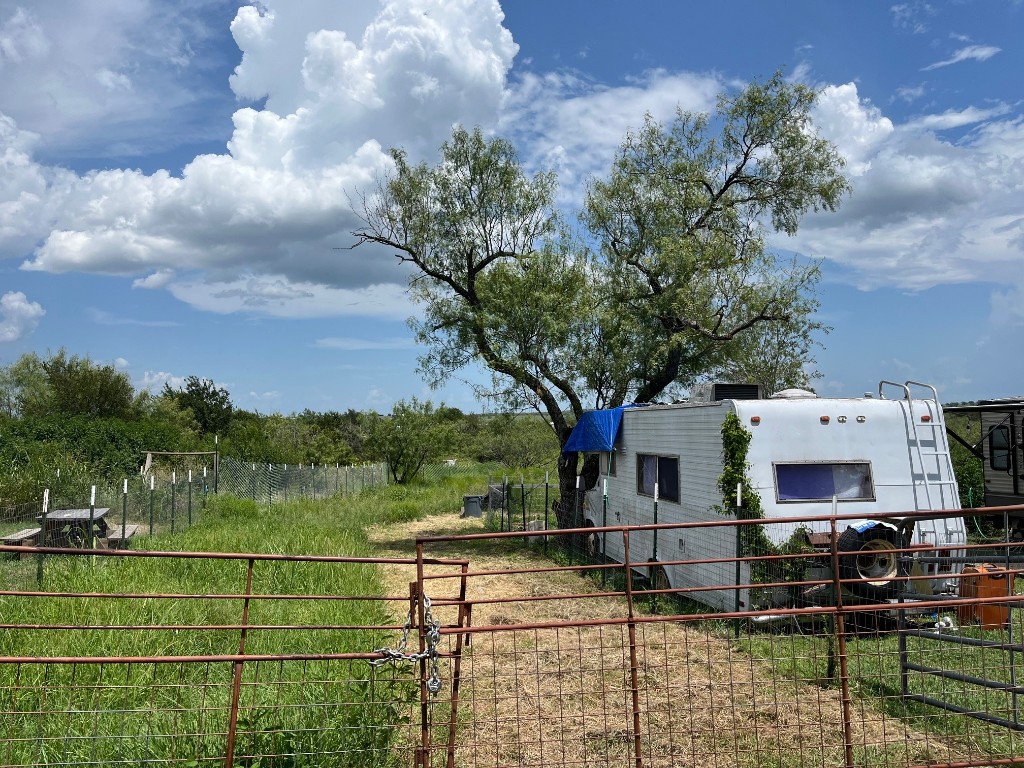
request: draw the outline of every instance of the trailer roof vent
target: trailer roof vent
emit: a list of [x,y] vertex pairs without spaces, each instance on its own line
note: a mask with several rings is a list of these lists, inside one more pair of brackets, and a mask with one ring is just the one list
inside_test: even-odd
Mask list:
[[729,399],[734,400],[754,400],[763,398],[761,386],[757,384],[704,383],[703,383],[699,383],[690,388],[689,403],[706,403]]
[[791,388],[782,390],[771,395],[771,399],[811,399],[819,397],[815,393],[807,390],[796,388]]

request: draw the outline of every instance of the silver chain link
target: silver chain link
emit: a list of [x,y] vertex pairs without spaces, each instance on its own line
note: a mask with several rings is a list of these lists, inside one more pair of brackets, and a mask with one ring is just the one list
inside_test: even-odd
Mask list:
[[423,596],[426,646],[423,652],[405,653],[413,620],[413,609],[408,613],[399,642],[395,648],[382,648],[374,649],[374,653],[380,654],[382,658],[367,661],[372,667],[377,668],[389,663],[404,661],[413,662],[429,660],[431,669],[426,682],[427,689],[434,697],[440,692],[442,685],[439,667],[439,655],[438,648],[441,638],[440,623],[432,617],[430,598]]

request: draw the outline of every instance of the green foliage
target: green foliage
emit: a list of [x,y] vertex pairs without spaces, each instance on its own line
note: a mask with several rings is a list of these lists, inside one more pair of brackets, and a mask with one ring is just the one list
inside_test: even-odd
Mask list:
[[723,422],[721,430],[723,451],[723,472],[718,481],[718,487],[722,495],[723,503],[715,509],[721,514],[731,515],[737,507],[737,487],[742,486],[742,506],[737,515],[741,519],[764,519],[764,512],[760,497],[751,485],[747,473],[749,466],[747,455],[752,436],[734,412],[729,412]]
[[825,329],[811,319],[818,305],[814,295],[820,275],[817,264],[783,263],[766,249],[768,227],[792,235],[807,210],[835,210],[848,187],[842,172],[843,160],[834,146],[814,134],[810,116],[816,95],[809,87],[786,83],[778,73],[766,83],[753,83],[735,97],[720,96],[716,116],[678,111],[674,120],[664,125],[648,117],[642,128],[625,139],[608,179],[593,183],[586,201],[585,222],[602,244],[602,253],[613,276],[609,301],[627,321],[617,331],[618,342],[611,351],[634,362],[630,377],[639,401],[648,401],[673,384],[686,384],[720,370],[749,367],[767,351],[742,341],[752,333],[766,333],[765,325],[783,338],[773,347],[795,357],[797,366],[809,362],[812,334]]
[[[985,502],[984,463],[960,443],[950,438],[949,442],[952,465],[959,489],[961,506],[965,508],[983,506]],[[977,444],[980,439],[981,425],[977,417],[972,418],[966,414],[945,414],[944,418],[948,427],[965,440],[972,444]]]
[[127,374],[117,370],[113,366],[95,364],[87,357],[70,356],[62,349],[44,360],[34,353],[25,354],[15,363],[4,369],[0,382],[3,410],[10,416],[44,417],[49,416],[86,416],[104,418],[134,418],[135,391]]
[[[7,504],[41,500],[43,489],[48,488],[56,495],[60,487],[70,492],[80,489],[70,484],[73,477],[83,481],[88,477],[93,484],[103,479],[120,479],[137,474],[147,451],[164,450],[182,450],[181,433],[172,426],[153,421],[125,421],[115,418],[90,418],[83,415],[69,418],[53,417],[27,418],[11,421],[0,434],[0,466],[6,467],[6,482],[0,477],[0,496]],[[61,470],[60,486],[57,481],[57,469]]]
[[[726,416],[721,428],[723,451],[723,473],[719,476],[718,486],[723,498],[722,505],[715,508],[720,514],[732,515],[734,511],[737,519],[764,519],[765,513],[760,496],[751,484],[747,472],[749,468],[747,457],[752,436],[733,411]],[[805,530],[799,529],[782,545],[776,546],[770,541],[761,525],[745,525],[738,528],[740,550],[744,556],[763,556],[767,558],[777,555],[812,553],[813,549],[808,545]],[[772,583],[802,580],[810,561],[801,558],[774,560],[759,560],[750,565],[751,583]],[[742,507],[736,507],[737,486],[742,487]]]
[[436,411],[430,402],[421,402],[414,397],[409,401],[402,400],[395,404],[389,416],[375,416],[370,422],[370,438],[374,457],[387,463],[392,479],[399,484],[409,483],[416,477],[425,464],[435,461],[444,456],[453,441],[453,433],[450,418],[444,409]]
[[788,388],[811,389],[814,381],[821,378],[822,373],[809,368],[808,362],[813,359],[813,348],[822,346],[816,336],[829,330],[813,320],[813,309],[805,296],[793,296],[794,304],[807,304],[804,309],[777,323],[761,323],[735,339],[727,358],[711,376],[720,381],[760,384],[766,396]]
[[199,378],[193,375],[186,377],[184,389],[176,390],[166,383],[162,395],[175,400],[179,406],[189,409],[192,413],[203,434],[224,434],[230,425],[233,409],[229,393],[224,387],[217,387],[212,380]]
[[319,457],[326,461],[331,460],[347,464],[347,457],[355,458],[365,456],[368,436],[367,416],[350,408],[343,413],[335,411],[317,413],[307,409],[297,416],[298,421],[308,427],[317,446],[316,450],[317,456],[311,456],[309,460],[315,460]]
[[535,415],[500,414],[489,419],[477,439],[476,459],[482,462],[496,462],[505,468],[515,471],[550,466],[558,454],[559,444],[552,428],[543,418]]
[[10,435],[5,433],[0,438],[0,508],[42,501],[44,490],[49,489],[53,498],[87,498],[90,484],[95,483],[95,474],[89,465],[56,441],[9,440]]
[[[422,318],[410,321],[427,353],[420,358],[420,369],[435,386],[469,363],[481,363],[493,373],[491,385],[480,391],[513,411],[532,406],[545,414],[562,446],[585,408],[653,400],[658,394],[730,368],[754,372],[760,356],[781,351],[787,362],[772,378],[795,381],[809,359],[814,334],[826,330],[815,320],[818,264],[783,263],[766,249],[768,229],[793,234],[808,210],[835,210],[848,188],[837,148],[816,135],[810,118],[816,92],[776,75],[731,97],[721,97],[715,117],[681,112],[666,126],[648,118],[640,131],[625,138],[607,179],[591,183],[582,220],[599,252],[594,253],[571,236],[554,209],[556,181],[553,173],[526,175],[510,142],[458,127],[442,146],[439,164],[411,166],[403,150],[392,150],[395,168],[365,200],[359,242],[380,243],[415,267],[409,289],[423,307]],[[568,524],[578,457],[559,453],[560,524]],[[776,328],[773,351],[742,339],[762,325]]]
[[368,418],[352,410],[343,416],[335,413],[321,414],[306,411],[296,416],[285,416],[278,414],[266,416],[243,410],[235,410],[229,430],[220,444],[223,453],[253,462],[295,465],[301,463],[351,464],[363,459],[366,455],[356,453],[347,441],[351,435],[364,451],[366,444],[364,421]]
[[41,410],[49,395],[47,381],[42,359],[36,353],[27,353],[9,366],[0,369],[0,407],[7,418],[15,418],[23,415],[26,411]]

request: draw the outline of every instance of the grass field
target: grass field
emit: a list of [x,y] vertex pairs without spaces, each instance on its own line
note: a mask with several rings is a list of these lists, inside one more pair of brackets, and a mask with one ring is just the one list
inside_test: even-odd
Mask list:
[[[155,761],[179,765],[223,762],[234,666],[231,662],[43,663],[28,662],[0,664],[0,765],[140,764]],[[236,596],[245,592],[247,560],[49,556],[44,562],[42,586],[48,597],[0,596],[0,657],[193,656],[238,654],[244,602]],[[365,661],[306,660],[245,663],[242,676],[236,765],[389,765],[393,759],[391,747],[420,692],[409,664],[372,674]],[[468,479],[433,487],[383,487],[354,496],[276,504],[272,510],[232,498],[214,499],[200,522],[187,531],[144,539],[146,548],[154,551],[263,553],[365,557],[374,555],[364,532],[369,525],[413,519],[457,507]],[[372,600],[251,600],[247,620],[245,641],[246,655],[296,655],[365,653],[394,641],[395,630],[369,631],[343,628],[402,624],[406,605]],[[255,561],[250,592],[261,595],[381,597],[384,589],[379,568],[373,564],[281,561]],[[0,561],[3,589],[37,589],[35,559]],[[54,593],[179,595],[191,597],[54,597]]]
[[[186,766],[223,763],[235,665],[228,661],[78,664],[25,662],[0,664],[0,765],[137,765],[153,763]],[[41,586],[49,597],[0,596],[0,658],[36,657],[232,655],[239,649],[247,560],[86,557],[46,559]],[[364,660],[301,660],[247,661],[241,670],[236,766],[388,766],[408,763],[418,721],[418,671],[403,663],[372,672]],[[146,549],[185,552],[225,552],[365,557],[379,555],[382,545],[368,540],[367,528],[401,531],[404,524],[457,509],[464,494],[481,490],[483,478],[459,477],[424,486],[379,488],[354,496],[262,506],[230,498],[214,499],[194,528],[144,539]],[[314,600],[298,598],[250,601],[245,654],[298,655],[365,653],[394,643],[407,606],[375,600]],[[853,704],[964,744],[984,734],[986,742],[967,752],[998,755],[1020,754],[1020,735],[906,701],[901,697],[897,636],[883,633],[849,639],[847,647]],[[775,672],[779,697],[795,683],[829,689],[838,686],[828,660],[835,650],[827,634],[775,631],[730,638],[731,623],[707,630],[707,634]],[[251,592],[260,595],[381,597],[386,592],[384,571],[375,564],[257,561],[253,567]],[[910,641],[913,661],[1011,683],[1016,675],[1006,651]],[[1007,715],[1015,702],[1010,695],[915,674],[909,682],[912,691],[937,696],[960,706]],[[0,560],[0,585],[4,589],[36,590],[36,561]],[[501,558],[512,568],[530,548],[521,541],[489,541],[474,549],[474,557]],[[188,595],[193,597],[59,597],[63,593]],[[864,764],[907,764],[897,756],[864,756]],[[1006,640],[1002,632],[963,628],[961,634]],[[663,598],[649,602],[671,613]]]

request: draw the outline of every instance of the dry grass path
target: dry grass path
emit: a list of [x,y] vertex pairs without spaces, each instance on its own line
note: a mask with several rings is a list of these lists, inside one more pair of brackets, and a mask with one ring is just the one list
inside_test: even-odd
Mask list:
[[[462,659],[456,764],[467,766],[634,766],[635,752],[628,628],[623,624],[580,626],[581,621],[626,616],[623,598],[585,597],[536,600],[532,598],[600,591],[600,581],[573,570],[556,573],[502,573],[469,578],[467,589],[474,626],[495,626],[498,630],[476,634]],[[844,756],[841,695],[837,686],[775,678],[771,663],[738,651],[726,628],[667,621],[637,624],[635,639],[638,671],[640,749],[644,766],[842,766]],[[867,701],[854,700],[852,742],[858,766],[903,766],[964,760],[965,749],[916,728],[906,720],[884,716]],[[428,547],[426,556],[469,559],[471,571],[517,571],[554,565],[538,549],[504,541],[486,540],[437,543]],[[382,556],[415,556],[415,538],[483,532],[481,521],[451,514],[370,530],[369,535]],[[411,567],[389,567],[385,575],[392,594],[406,594],[415,574]],[[457,584],[427,581],[426,592],[433,598],[453,593]],[[784,634],[772,643],[773,655],[794,653]],[[451,668],[446,665],[443,697],[450,697]],[[558,628],[518,628],[544,622],[562,622]],[[440,610],[440,619],[450,622],[454,614]]]

